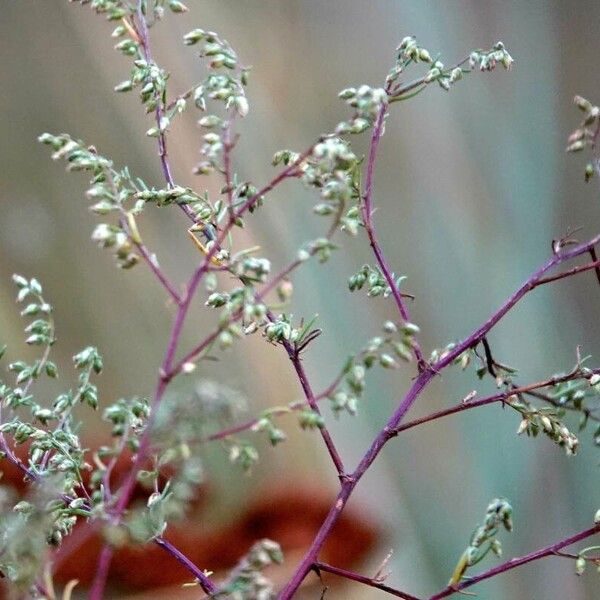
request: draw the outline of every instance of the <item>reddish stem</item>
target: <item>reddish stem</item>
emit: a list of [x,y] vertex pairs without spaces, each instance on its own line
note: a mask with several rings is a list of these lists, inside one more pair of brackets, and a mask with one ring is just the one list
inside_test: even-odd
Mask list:
[[[385,119],[388,111],[387,103],[382,103],[373,129],[367,165],[363,200],[361,207],[364,226],[372,249],[380,269],[390,289],[399,312],[404,322],[411,322],[409,311],[395,280],[378,240],[373,221],[373,208],[372,204],[373,196],[374,170],[380,141],[383,135]],[[416,359],[420,372],[426,369],[426,362],[417,339],[413,337],[411,349]]]
[[172,283],[168,279],[164,272],[162,270],[156,263],[153,257],[143,243],[139,243],[132,240],[139,252],[142,256],[149,267],[165,289],[175,303],[179,305],[181,301],[179,294]]
[[[186,293],[179,307],[175,317],[169,341],[163,360],[158,381],[156,387],[149,417],[145,430],[140,439],[139,447],[134,461],[123,483],[118,492],[118,499],[111,517],[111,523],[118,524],[130,500],[137,478],[137,474],[147,459],[151,441],[150,439],[152,427],[158,406],[161,402],[168,383],[165,374],[171,372],[183,326],[192,300],[206,268],[204,262],[194,273],[187,287]],[[112,555],[112,549],[109,544],[104,544],[89,600],[101,600]]]
[[485,580],[533,561],[553,555],[558,551],[577,542],[590,537],[600,532],[600,524],[594,527],[584,530],[549,546],[543,548],[520,557],[511,559],[478,575],[474,576],[455,586],[448,586],[439,592],[430,597],[429,600],[439,600],[452,595],[481,581]]
[[200,586],[206,594],[213,595],[218,591],[217,587],[204,572],[204,571],[198,568],[190,559],[164,538],[156,538],[155,543],[157,544],[171,555],[191,572],[196,578]]
[[[321,416],[321,412],[319,409],[317,402],[303,365],[298,351],[294,349],[290,343],[285,340],[284,346],[293,365],[303,390],[307,403],[314,412]],[[340,455],[336,448],[329,431],[324,424],[319,430],[324,441],[328,451],[337,471],[338,476],[341,478],[345,477],[345,469]]]
[[598,369],[590,370],[589,376],[577,372],[558,377],[553,377],[547,380],[515,388],[505,392],[499,393],[479,399],[461,403],[451,407],[402,424],[392,431],[390,435],[395,436],[401,432],[432,421],[478,407],[504,401],[511,396],[529,393],[540,388],[546,387],[573,380],[584,378],[588,378],[593,374],[600,373],[600,368]]
[[359,574],[324,563],[317,562],[313,566],[313,568],[319,575],[322,570],[344,578],[350,580],[381,590],[391,595],[407,600],[421,600],[415,596],[391,587],[373,579]]
[[458,344],[442,359],[419,374],[387,423],[375,438],[354,472],[343,480],[341,489],[335,502],[306,554],[290,580],[279,596],[279,600],[289,600],[294,595],[315,562],[323,545],[341,513],[345,504],[359,481],[371,465],[389,439],[394,436],[404,417],[424,389],[439,372],[450,364],[465,351],[477,345],[482,339],[527,293],[546,282],[542,278],[549,270],[566,261],[586,253],[600,242],[600,234],[588,242],[575,247],[568,251],[556,254],[530,277],[522,285],[486,322],[474,331],[462,342]]

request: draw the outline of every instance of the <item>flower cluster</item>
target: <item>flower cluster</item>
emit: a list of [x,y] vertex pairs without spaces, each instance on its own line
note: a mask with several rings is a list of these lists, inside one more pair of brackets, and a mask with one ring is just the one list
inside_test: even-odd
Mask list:
[[[366,285],[368,290],[367,295],[370,297],[380,297],[386,298],[393,292],[379,268],[364,264],[359,271],[351,276],[348,281],[348,287],[351,292],[362,289]],[[407,276],[394,277],[397,289],[398,289]]]
[[468,567],[475,565],[483,559],[490,550],[497,556],[501,556],[502,552],[501,542],[496,537],[501,526],[510,533],[513,527],[512,518],[512,507],[506,499],[499,498],[494,500],[487,506],[484,522],[474,530],[468,546],[463,553],[453,573],[450,584],[455,585],[459,583]]
[[588,181],[598,172],[599,166],[599,159],[596,152],[596,145],[600,131],[600,107],[594,105],[588,100],[580,96],[574,96],[574,102],[579,109],[585,114],[579,126],[568,138],[567,152],[579,152],[587,148],[591,149],[593,157],[591,161],[585,166],[585,180]]
[[342,371],[343,377],[340,382],[328,395],[331,402],[332,409],[337,416],[342,410],[355,415],[357,411],[359,398],[363,395],[366,385],[366,377],[367,371],[377,364],[386,369],[395,369],[399,368],[398,360],[409,362],[412,358],[411,349],[414,343],[414,337],[419,331],[418,326],[411,323],[397,324],[392,321],[386,321],[382,327],[382,335],[373,337],[357,355],[349,357]]
[[271,540],[265,539],[254,544],[247,554],[234,569],[225,585],[214,597],[219,599],[244,600],[254,599],[259,600],[271,600],[274,596],[273,584],[261,572],[271,564],[281,564],[283,560],[283,554],[279,545]]
[[529,436],[536,437],[540,432],[544,434],[557,444],[564,449],[567,455],[572,455],[576,454],[579,446],[579,441],[576,435],[571,432],[563,423],[558,416],[555,409],[551,407],[546,407],[538,409],[532,407],[515,396],[511,396],[506,402],[521,414],[522,420],[517,431],[518,434],[525,433]]
[[340,122],[336,128],[337,135],[352,134],[359,134],[372,127],[382,108],[387,103],[387,94],[385,90],[381,88],[373,88],[367,85],[363,85],[358,88],[346,88],[339,93],[339,97],[346,101],[349,106],[356,110],[351,120]]

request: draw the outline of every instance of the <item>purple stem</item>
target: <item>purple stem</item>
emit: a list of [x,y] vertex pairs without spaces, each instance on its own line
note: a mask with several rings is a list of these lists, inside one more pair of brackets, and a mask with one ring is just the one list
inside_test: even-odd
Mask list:
[[[301,385],[308,404],[314,412],[321,416],[321,412],[319,408],[300,357],[299,352],[286,340],[283,344],[293,365]],[[319,430],[332,460],[337,471],[338,477],[345,478],[345,469],[340,455],[327,428],[324,424]],[[269,311],[268,315],[270,320],[274,320]]]
[[[156,411],[162,399],[169,381],[164,375],[172,370],[178,344],[187,313],[195,293],[207,266],[204,262],[195,271],[187,287],[186,293],[177,311],[160,371],[160,375],[156,387],[149,417],[145,430],[140,439],[140,444],[134,462],[118,492],[118,499],[110,520],[114,524],[118,524],[128,504],[136,482],[138,473],[147,458],[150,447],[150,436]],[[110,545],[105,544],[102,550],[92,588],[88,600],[102,600],[104,589],[113,551]]]
[[157,544],[171,555],[182,564],[195,576],[204,592],[210,595],[214,595],[218,591],[217,587],[202,570],[197,567],[193,562],[174,546],[164,538],[157,538],[153,541]]
[[156,263],[147,248],[143,243],[138,243],[133,240],[133,242],[149,267],[158,279],[175,303],[179,305],[181,301],[179,294],[173,285],[168,279],[160,267]]
[[113,550],[112,546],[105,544],[102,548],[96,568],[96,573],[88,596],[89,600],[100,600],[103,598],[105,585],[109,569],[113,554]]
[[[160,126],[164,111],[162,98],[156,97],[155,121],[159,132],[158,139],[159,156],[164,177],[167,183],[169,188],[176,187],[168,158],[166,136]],[[142,47],[144,58],[148,63],[152,62],[152,56],[149,41],[149,35],[148,28],[145,17],[142,11],[142,3],[138,1],[137,20],[137,25],[136,29],[139,36]],[[192,209],[186,205],[178,205],[189,218],[195,222],[196,218]]]
[[420,373],[382,430],[378,434],[365,454],[353,474],[344,479],[336,500],[305,556],[291,578],[279,596],[279,600],[289,600],[294,595],[314,563],[331,530],[339,518],[344,506],[357,484],[390,438],[394,436],[404,417],[424,389],[439,372],[450,364],[466,350],[473,347],[529,292],[545,282],[542,278],[547,271],[561,263],[586,253],[600,241],[600,234],[588,242],[575,247],[568,251],[555,255],[532,275],[487,321],[449,352],[447,356]]
[[[167,379],[171,379],[181,371],[185,363],[193,362],[206,348],[210,346],[218,336],[221,331],[220,328],[210,334],[196,346],[189,351],[173,368],[170,373],[166,374]],[[294,270],[304,262],[297,259],[275,276],[262,289],[256,296],[256,302],[261,301],[285,278]],[[238,320],[243,315],[243,311],[239,310],[233,315],[228,323]]]
[[[254,418],[243,423],[220,430],[205,437],[202,441],[207,442],[222,439],[250,429],[259,422],[260,418]],[[269,416],[283,416],[308,405],[306,401],[299,401],[293,403],[286,407],[269,410]],[[332,391],[336,388],[343,377],[343,373],[341,376],[337,376],[333,383],[329,385],[326,389],[314,397],[315,402],[318,402],[329,396]]]
[[470,578],[456,586],[448,586],[439,592],[430,597],[429,600],[439,600],[452,595],[481,581],[511,570],[520,566],[539,559],[554,555],[558,551],[577,542],[590,537],[600,532],[600,523],[594,527],[582,531],[558,542],[546,547],[517,558],[514,558],[503,563],[480,574]]
[[462,402],[452,407],[438,411],[417,419],[399,425],[396,429],[391,432],[390,436],[396,436],[401,432],[432,421],[478,407],[505,401],[511,396],[529,393],[540,388],[551,386],[561,383],[578,379],[588,379],[592,375],[600,372],[600,368],[589,371],[589,375],[584,375],[579,372],[575,372],[559,377],[553,377],[547,380],[515,388],[505,392],[495,394],[490,396],[467,402]]
[[[363,201],[361,205],[363,221],[369,241],[380,269],[389,287],[402,319],[406,322],[410,322],[410,316],[408,308],[400,292],[384,254],[379,244],[373,221],[373,208],[372,204],[373,194],[374,170],[380,141],[383,135],[384,124],[388,109],[388,104],[382,103],[373,129],[367,165]],[[411,348],[416,359],[420,371],[426,370],[427,365],[418,341],[414,337]]]
[[313,564],[313,569],[319,574],[320,571],[325,571],[333,574],[383,591],[391,595],[407,600],[421,600],[417,597],[384,584],[373,579],[359,574],[324,563],[319,563]]

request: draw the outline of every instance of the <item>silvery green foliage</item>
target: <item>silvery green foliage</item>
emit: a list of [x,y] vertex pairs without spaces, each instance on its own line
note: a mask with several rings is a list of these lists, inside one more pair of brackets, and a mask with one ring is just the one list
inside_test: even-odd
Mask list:
[[47,495],[43,493],[51,490],[34,489],[28,499],[16,502],[9,492],[9,488],[0,488],[1,501],[0,510],[0,541],[3,551],[0,557],[0,573],[11,583],[11,591],[16,594],[28,594],[43,568],[44,560],[49,544],[53,544],[70,531],[72,517],[62,518],[58,514],[63,508],[56,500],[56,489],[53,495]]
[[100,216],[113,217],[113,222],[104,222],[97,225],[92,234],[92,239],[101,247],[111,249],[114,253],[119,268],[127,269],[133,267],[140,259],[139,254],[136,250],[142,242],[135,218],[142,212],[147,204],[154,204],[161,207],[173,204],[189,205],[198,221],[207,223],[217,215],[215,209],[205,197],[198,195],[189,188],[178,187],[161,189],[149,188],[141,179],[132,177],[127,168],[120,170],[113,169],[113,162],[99,154],[93,146],[86,147],[81,141],[74,140],[67,134],[54,135],[45,132],[39,138],[40,142],[49,146],[53,149],[52,159],[56,160],[65,159],[68,171],[83,171],[91,174],[90,186],[86,193],[87,198],[93,202],[89,210]]
[[[430,84],[437,82],[440,88],[449,91],[452,85],[462,79],[464,75],[476,69],[483,71],[492,71],[500,63],[507,71],[513,65],[513,60],[502,42],[498,42],[489,50],[474,50],[458,64],[448,67],[438,58],[433,58],[430,51],[418,45],[417,40],[412,36],[407,36],[401,42],[397,49],[396,63],[389,73],[386,82],[389,101],[393,102],[406,99],[417,94]],[[415,81],[404,90],[399,81],[403,72],[412,64],[425,63],[429,69],[423,77]]]
[[[43,564],[46,545],[59,546],[64,536],[70,534],[77,520],[91,516],[91,505],[85,491],[84,475],[91,470],[79,437],[78,428],[71,415],[74,405],[82,404],[94,409],[98,406],[98,391],[91,378],[102,371],[102,359],[95,348],[89,347],[73,356],[74,368],[79,372],[75,389],[61,393],[51,402],[36,399],[33,387],[43,377],[58,378],[58,366],[49,359],[55,339],[52,305],[45,299],[42,287],[38,280],[15,275],[13,279],[18,289],[17,301],[23,306],[22,316],[34,319],[25,328],[26,344],[41,347],[41,356],[32,363],[20,360],[10,363],[7,370],[15,376],[14,384],[0,380],[0,400],[3,410],[0,428],[0,442],[3,458],[14,463],[33,484],[28,498],[13,505],[12,511],[1,510],[0,533],[4,550],[0,557],[0,571],[23,593],[32,585]],[[2,499],[6,506],[9,501],[5,495]]]
[[550,407],[545,407],[538,409],[531,407],[529,403],[519,401],[515,398],[508,401],[508,404],[516,410],[521,413],[522,419],[518,429],[519,434],[524,432],[534,437],[538,435],[539,431],[543,433],[560,446],[564,448],[567,455],[571,455],[577,452],[579,445],[579,441],[576,435],[570,431],[566,425],[560,420],[559,413]]
[[271,600],[275,598],[273,584],[261,572],[271,564],[282,564],[283,556],[280,546],[271,540],[265,539],[254,544],[248,553],[231,573],[227,582],[215,597],[233,600]]
[[[351,292],[362,289],[366,284],[367,288],[367,295],[370,297],[376,297],[381,296],[386,299],[392,293],[392,289],[387,282],[379,268],[368,265],[364,265],[360,270],[349,278],[348,283],[348,287]],[[401,284],[407,278],[403,276],[394,277],[397,289],[400,289]]]

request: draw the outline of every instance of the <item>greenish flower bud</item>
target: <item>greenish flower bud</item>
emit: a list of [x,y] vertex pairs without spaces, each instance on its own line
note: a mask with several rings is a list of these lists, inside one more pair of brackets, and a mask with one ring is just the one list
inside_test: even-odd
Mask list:
[[386,333],[390,333],[390,334],[398,332],[397,331],[397,327],[395,323],[391,321],[386,321],[383,325],[383,331]]
[[132,90],[134,86],[132,81],[128,80],[125,80],[114,87],[114,91],[117,92],[127,92]]
[[583,140],[579,140],[575,142],[574,142],[568,146],[567,145],[566,151],[569,152],[578,152],[584,149],[585,147],[585,143]]
[[580,110],[584,111],[585,112],[589,112],[592,108],[592,103],[586,99],[581,96],[577,95],[574,98],[574,102]]
[[169,0],[169,7],[172,12],[176,13],[180,13],[187,12],[188,10],[187,6],[178,0]]
[[212,145],[217,143],[221,141],[221,137],[216,133],[211,132],[204,135],[203,138],[206,143]]
[[384,353],[380,355],[379,360],[382,367],[387,368],[397,368],[398,364],[394,358],[390,355],[386,353]]
[[354,88],[345,88],[345,89],[339,92],[338,97],[344,100],[347,100],[355,97],[356,95],[356,89]]
[[232,335],[229,331],[223,331],[219,336],[219,345],[222,350],[228,349],[233,345],[234,339]]
[[314,411],[310,410],[304,410],[299,413],[299,424],[302,429],[309,429],[320,428],[324,427],[324,420],[319,414]]
[[159,137],[160,133],[160,131],[158,127],[152,127],[146,131],[146,135],[149,137]]
[[207,115],[198,120],[198,124],[202,127],[210,129],[222,125],[222,119],[215,115]]
[[235,96],[233,100],[233,104],[235,107],[238,114],[243,118],[248,114],[249,110],[249,104],[247,98],[244,96]]
[[284,432],[280,429],[274,427],[268,430],[268,435],[270,443],[274,446],[286,440],[286,436]]
[[419,51],[418,56],[421,61],[429,63],[433,61],[430,54],[426,49],[422,48]]
[[302,249],[298,251],[297,256],[297,260],[301,262],[304,262],[310,259],[310,254],[307,250]]
[[420,329],[417,325],[413,323],[405,322],[407,323],[402,324],[401,329],[404,334],[408,336],[412,336],[420,332]]
[[33,416],[37,419],[42,423],[45,424],[51,419],[55,417],[54,413],[50,410],[45,408],[39,408],[34,411]]
[[223,306],[228,302],[230,298],[228,294],[216,293],[212,293],[208,298],[204,305],[211,306],[217,308]]
[[35,511],[35,506],[28,502],[23,500],[19,502],[13,507],[13,511],[22,514],[30,514]]
[[204,30],[198,28],[193,30],[186,34],[183,38],[185,45],[193,45],[204,39],[206,34]]
[[462,70],[460,67],[456,67],[451,71],[450,78],[450,82],[453,83],[461,79],[462,79],[463,75]]

